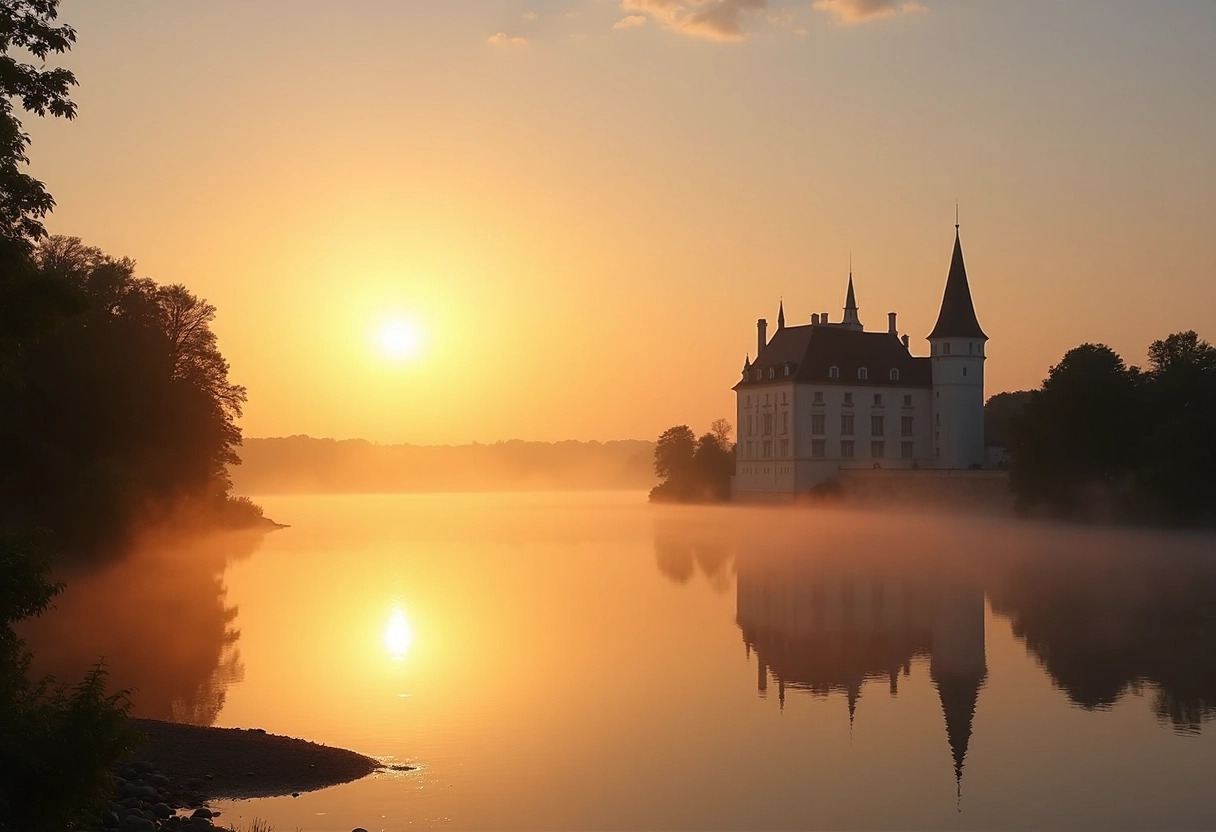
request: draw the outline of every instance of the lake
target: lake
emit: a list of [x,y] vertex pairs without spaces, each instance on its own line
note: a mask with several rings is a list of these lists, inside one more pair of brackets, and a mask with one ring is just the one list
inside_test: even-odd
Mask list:
[[221,726],[259,727],[417,766],[301,796],[222,804],[223,819],[242,828],[258,817],[280,830],[601,829],[1216,828],[1216,725],[1216,537],[922,515],[892,515],[834,510],[651,507],[641,493],[262,496],[268,515],[291,526],[263,536],[232,535],[172,548],[152,540],[120,564],[72,575],[55,611],[24,629],[40,670],[70,678],[105,654],[115,685],[133,687],[136,715]]

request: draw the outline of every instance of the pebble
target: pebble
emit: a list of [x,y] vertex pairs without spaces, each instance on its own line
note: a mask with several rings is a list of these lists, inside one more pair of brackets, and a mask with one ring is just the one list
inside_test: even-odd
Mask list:
[[209,819],[214,816],[212,811],[205,807],[194,810],[191,816],[193,818],[202,818]]

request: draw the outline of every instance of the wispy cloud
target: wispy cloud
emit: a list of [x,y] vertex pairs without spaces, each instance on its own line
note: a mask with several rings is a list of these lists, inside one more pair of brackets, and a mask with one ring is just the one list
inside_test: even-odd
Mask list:
[[613,28],[619,30],[634,28],[644,25],[648,19],[645,15],[637,14],[631,14],[619,20],[615,23]]
[[538,19],[538,15],[535,11],[527,10],[522,14],[522,18],[526,21],[535,21]]
[[486,44],[497,46],[523,46],[528,43],[527,38],[520,36],[511,36],[504,32],[500,31],[487,38]]
[[812,8],[832,14],[838,23],[855,24],[897,15],[927,12],[929,8],[916,0],[832,0],[815,0]]
[[625,11],[638,13],[652,17],[665,28],[688,36],[717,41],[737,41],[745,37],[742,22],[745,13],[767,9],[767,0],[622,0],[621,6]]

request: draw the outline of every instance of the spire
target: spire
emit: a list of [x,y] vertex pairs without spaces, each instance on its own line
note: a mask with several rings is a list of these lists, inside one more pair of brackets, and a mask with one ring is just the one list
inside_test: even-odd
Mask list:
[[750,354],[745,355],[745,361],[743,367],[743,372],[745,375],[750,368],[751,366],[750,358]]
[[846,299],[842,324],[848,328],[857,329],[862,329],[862,325],[859,319],[852,274],[851,265],[851,253],[848,283]]
[[785,318],[783,306],[783,299],[779,301],[779,311],[777,321],[777,327],[779,330],[785,328]]
[[957,791],[961,796],[961,780],[965,759],[968,749],[979,691],[987,674],[964,674],[944,674],[932,680],[938,692],[943,711],[948,742],[953,760]]
[[950,266],[938,319],[928,339],[955,337],[987,339],[977,320],[969,288],[958,229],[956,223],[956,237]]

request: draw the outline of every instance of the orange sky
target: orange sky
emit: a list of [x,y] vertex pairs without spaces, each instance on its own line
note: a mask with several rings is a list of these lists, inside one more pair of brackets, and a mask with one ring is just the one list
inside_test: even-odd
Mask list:
[[[713,417],[733,414],[733,385],[761,315],[774,319],[779,295],[793,323],[821,310],[839,316],[850,249],[863,322],[881,330],[891,309],[923,355],[948,265],[956,198],[976,311],[990,337],[987,393],[1034,386],[1066,349],[1086,340],[1106,342],[1137,364],[1152,339],[1190,327],[1216,340],[1216,157],[1210,141],[1216,127],[1216,5],[1124,2],[1016,3],[730,0],[584,0],[431,2],[284,0],[104,4],[64,0],[61,16],[79,30],[80,43],[64,63],[78,73],[80,116],[73,123],[33,123],[33,169],[59,201],[49,228],[138,261],[141,273],[164,283],[183,282],[220,308],[216,328],[234,380],[247,386],[246,436],[308,434],[413,443],[649,437],[678,422],[703,430]],[[392,362],[376,344],[381,323],[394,317],[415,322],[425,339],[416,359]]]

